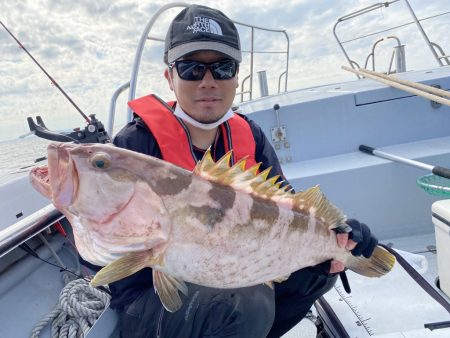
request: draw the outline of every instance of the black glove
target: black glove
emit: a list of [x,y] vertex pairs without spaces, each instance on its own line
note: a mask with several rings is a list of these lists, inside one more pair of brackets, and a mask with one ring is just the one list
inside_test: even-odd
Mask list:
[[351,239],[358,244],[356,246],[351,252],[354,256],[358,256],[362,255],[367,258],[368,258],[372,255],[374,250],[378,243],[378,239],[371,234],[369,227],[365,224],[361,223],[357,220],[353,219],[349,219],[345,222],[353,229],[349,234],[349,239]]

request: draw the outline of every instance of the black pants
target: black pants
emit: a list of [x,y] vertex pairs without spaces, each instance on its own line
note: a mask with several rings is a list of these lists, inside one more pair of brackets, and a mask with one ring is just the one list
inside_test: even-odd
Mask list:
[[134,338],[155,337],[159,338],[234,337],[265,337],[271,328],[274,318],[274,291],[265,285],[261,285],[253,287],[236,289],[214,289],[187,283],[189,291],[188,298],[181,295],[183,302],[183,307],[174,313],[166,312],[153,288],[147,290],[131,304],[119,312],[122,338]]
[[276,338],[280,337],[287,332],[302,320],[313,305],[315,301],[332,288],[337,279],[337,275],[332,277],[322,273],[318,273],[314,268],[307,268],[294,272],[289,279],[282,283],[275,283],[275,317],[274,324],[266,338]]
[[280,284],[276,284],[275,291],[265,285],[236,289],[214,289],[187,283],[189,291],[188,297],[181,295],[183,302],[182,308],[174,313],[170,313],[165,310],[153,288],[145,291],[132,303],[119,312],[119,316],[122,338],[207,338],[218,337],[249,338],[280,337],[298,323],[306,314],[316,299],[330,289],[335,282],[335,278],[331,278],[303,269],[295,273],[286,281]]

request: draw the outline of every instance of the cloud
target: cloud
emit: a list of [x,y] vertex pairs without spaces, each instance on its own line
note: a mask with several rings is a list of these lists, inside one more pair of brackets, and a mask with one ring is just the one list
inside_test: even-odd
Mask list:
[[[137,46],[144,28],[154,13],[168,2],[161,0],[148,2],[137,0],[98,1],[84,0],[79,1],[63,0],[25,0],[21,1],[0,1],[1,19],[33,55],[84,111],[96,113],[106,121],[111,96],[118,87],[129,80]],[[354,75],[339,69],[346,61],[332,34],[333,26],[338,18],[350,12],[374,4],[368,0],[297,0],[285,1],[282,6],[276,0],[255,0],[242,2],[237,6],[235,1],[223,1],[205,0],[203,4],[218,8],[235,20],[273,29],[285,29],[289,35],[290,44],[289,73],[289,89],[355,79]],[[56,128],[71,128],[69,121],[81,121],[75,110],[3,29],[0,29],[0,118],[25,126],[25,117],[31,114],[41,114],[51,120],[62,124]],[[375,11],[360,18],[349,20],[339,25],[339,36],[345,40],[411,21],[410,13],[401,1],[389,7]],[[163,77],[162,43],[150,42],[145,47],[142,58],[142,72],[139,76],[137,95],[142,95],[152,91],[167,99],[173,97]],[[406,46],[408,69],[427,68],[436,64],[414,24],[395,31]],[[286,54],[255,54],[254,71],[267,71],[270,93],[277,93],[279,76],[285,70]],[[449,14],[422,22],[432,41],[440,44],[448,54],[450,49]],[[379,38],[395,32],[386,32],[353,42],[345,44],[350,56],[360,64],[364,63],[373,43]],[[445,0],[424,1],[409,0],[419,18],[450,11],[450,3]],[[269,49],[273,51],[285,48],[286,40],[283,35],[262,31],[255,34],[255,50]],[[171,19],[182,9],[176,8],[162,15],[159,23],[152,31],[152,35],[163,38]],[[377,66],[387,68],[393,40],[379,45],[376,56]],[[119,98],[117,106],[117,120],[123,124],[126,111],[127,92]],[[250,49],[250,28],[239,27],[243,49]],[[239,75],[241,82],[250,71],[250,66],[243,64]],[[0,137],[5,137],[4,129],[0,129]],[[249,55],[245,53],[245,60],[249,60]],[[254,89],[259,84],[254,80]]]

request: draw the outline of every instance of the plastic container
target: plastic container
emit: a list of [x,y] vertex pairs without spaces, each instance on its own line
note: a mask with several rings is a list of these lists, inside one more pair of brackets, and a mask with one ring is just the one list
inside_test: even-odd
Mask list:
[[433,203],[432,208],[432,219],[435,226],[436,243],[437,253],[438,271],[440,287],[445,294],[450,297],[450,200],[443,200]]

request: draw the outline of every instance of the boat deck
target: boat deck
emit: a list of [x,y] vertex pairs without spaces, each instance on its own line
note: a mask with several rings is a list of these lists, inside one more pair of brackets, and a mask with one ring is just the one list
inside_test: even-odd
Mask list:
[[[396,276],[392,275],[378,280],[368,280],[348,272],[350,285],[353,289],[351,294],[346,294],[343,290],[340,280],[331,291],[327,293],[324,297],[347,331],[351,338],[356,337],[361,338],[366,337],[401,338],[450,337],[450,315],[415,283],[404,271],[399,269]],[[403,251],[403,256],[410,260],[412,265],[422,271],[421,276],[449,303],[450,298],[436,286],[436,279],[438,275],[438,269],[436,261],[435,233],[382,240],[384,244]],[[316,338],[316,330],[310,319],[304,319],[300,324],[282,337],[284,338]],[[433,331],[425,329],[424,325],[432,325],[437,322],[445,322],[444,327]],[[317,316],[317,310],[314,309],[313,314]]]
[[[29,255],[24,257],[18,262],[7,269],[7,273],[3,273],[0,279],[0,304],[10,304],[10,307],[0,307],[0,316],[4,324],[0,327],[0,337],[25,337],[29,335],[34,326],[54,309],[58,301],[59,293],[55,290],[61,290],[64,285],[59,269],[44,263]],[[433,225],[430,221],[429,232],[425,234],[405,237],[380,239],[382,243],[398,249],[424,256],[429,264],[427,270],[423,277],[450,302],[450,299],[437,288],[435,282],[437,275],[436,248]],[[97,322],[87,337],[92,338],[115,337],[116,316],[113,311],[107,310]],[[74,251],[70,244],[59,235],[55,235],[51,243],[52,247],[58,254],[65,265],[75,268],[79,267]],[[307,331],[312,329],[309,323],[303,322],[284,336],[284,338],[308,337]],[[42,258],[47,259],[51,262],[57,263],[48,248],[42,247],[36,250]],[[17,249],[1,259],[3,263],[8,259],[8,255],[17,255]],[[414,294],[410,294],[410,306],[414,308]],[[382,299],[378,299],[376,306],[382,306],[386,301]],[[43,332],[44,336],[51,333],[48,326]],[[399,303],[397,308],[401,309],[406,305]],[[376,282],[383,285],[383,277]],[[350,274],[349,280],[352,287],[352,278]],[[83,272],[88,273],[88,269]]]

